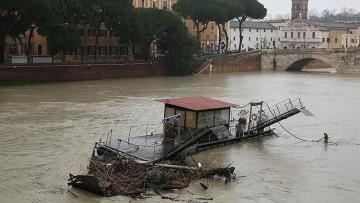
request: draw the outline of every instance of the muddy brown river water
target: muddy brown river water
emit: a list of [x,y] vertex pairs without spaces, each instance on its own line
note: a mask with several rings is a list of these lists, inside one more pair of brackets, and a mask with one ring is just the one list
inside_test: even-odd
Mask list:
[[[194,199],[194,195],[205,197],[213,197],[216,202],[360,202],[360,76],[328,74],[290,73],[262,73],[225,74],[184,77],[170,77],[126,79],[0,87],[0,202],[143,202],[123,197],[104,198],[66,187],[68,173],[84,173],[95,142],[113,128],[114,134],[124,138],[128,133],[128,127],[135,124],[140,124],[161,122],[163,105],[154,101],[157,98],[202,95],[240,104],[246,104],[250,101],[263,100],[273,104],[288,98],[301,98],[308,109],[314,113],[315,117],[308,117],[299,114],[283,122],[289,130],[300,137],[313,140],[320,138],[324,132],[328,133],[331,141],[337,144],[312,143],[302,142],[289,135],[277,125],[273,125],[280,136],[222,147],[198,154],[194,158],[207,166],[218,166],[233,163],[240,181],[229,184],[214,181],[210,182],[213,187],[204,192],[196,181],[186,191],[178,191],[171,195],[181,195],[180,199],[186,200]],[[168,202],[158,197],[152,197],[144,202]]]

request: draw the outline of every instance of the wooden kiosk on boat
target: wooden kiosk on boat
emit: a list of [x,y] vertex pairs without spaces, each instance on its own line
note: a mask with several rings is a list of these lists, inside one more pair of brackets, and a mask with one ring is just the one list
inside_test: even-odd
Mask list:
[[181,140],[185,139],[192,134],[198,130],[206,128],[210,128],[220,126],[224,126],[229,128],[230,118],[230,111],[232,107],[238,107],[238,105],[213,99],[201,96],[196,96],[192,97],[188,97],[156,100],[165,104],[164,111],[164,121],[168,118],[178,116],[179,119],[172,125],[168,125],[164,122],[164,137],[165,142],[168,140]]

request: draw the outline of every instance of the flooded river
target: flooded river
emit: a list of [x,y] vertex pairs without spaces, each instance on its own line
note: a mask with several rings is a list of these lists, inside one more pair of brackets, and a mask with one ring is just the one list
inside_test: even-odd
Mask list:
[[[212,188],[204,192],[196,181],[185,191],[176,192],[183,200],[193,199],[193,194],[203,197],[213,197],[216,202],[360,202],[360,77],[347,75],[294,73],[243,73],[241,74],[226,74],[185,77],[171,77],[127,79],[62,83],[0,87],[0,202],[137,202],[126,197],[103,198],[77,190],[68,188],[66,184],[69,173],[84,173],[95,142],[111,129],[118,135],[125,138],[131,125],[161,122],[163,106],[153,100],[160,98],[199,95],[216,98],[243,105],[251,101],[264,101],[274,104],[288,98],[302,98],[305,106],[314,113],[316,117],[307,117],[301,114],[282,122],[290,131],[300,137],[312,140],[321,138],[324,132],[328,133],[333,144],[313,143],[302,142],[289,135],[277,125],[273,125],[280,136],[227,146],[198,154],[193,158],[205,165],[215,166],[233,164],[240,181],[229,184],[211,182]],[[158,197],[153,197],[145,202],[168,202]]]

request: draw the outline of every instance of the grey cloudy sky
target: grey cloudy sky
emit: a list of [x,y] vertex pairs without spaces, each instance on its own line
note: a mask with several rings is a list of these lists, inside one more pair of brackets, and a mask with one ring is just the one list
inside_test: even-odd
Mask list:
[[[353,8],[357,10],[360,10],[360,0],[309,0],[309,4],[310,10],[314,9],[314,8],[320,11],[324,9],[334,9],[341,10],[341,8],[345,7],[349,8]],[[268,12],[271,16],[275,16],[278,14],[289,14],[291,11],[291,0],[258,0],[263,3],[268,10]]]

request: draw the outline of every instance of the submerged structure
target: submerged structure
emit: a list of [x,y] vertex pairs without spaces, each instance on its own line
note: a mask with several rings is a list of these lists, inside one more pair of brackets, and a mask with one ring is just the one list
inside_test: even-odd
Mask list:
[[106,153],[123,157],[129,157],[140,163],[153,163],[162,160],[172,160],[207,149],[243,141],[249,139],[256,138],[273,134],[273,130],[270,126],[276,123],[306,110],[300,99],[292,100],[286,100],[270,107],[266,102],[250,103],[242,108],[238,105],[201,96],[189,97],[165,99],[156,100],[164,104],[164,117],[162,123],[163,128],[161,133],[153,133],[148,130],[149,125],[144,125],[145,131],[143,135],[131,136],[132,127],[126,139],[113,138],[112,132],[104,139],[95,144],[94,154],[100,156]]

